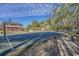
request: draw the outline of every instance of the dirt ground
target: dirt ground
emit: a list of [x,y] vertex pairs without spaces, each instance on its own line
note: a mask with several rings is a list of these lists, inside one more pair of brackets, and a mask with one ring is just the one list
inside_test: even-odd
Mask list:
[[30,47],[25,49],[22,53],[22,54],[19,55],[26,56],[72,56],[79,55],[79,45],[74,42],[70,40],[64,39],[62,37],[60,38],[56,38],[58,39],[54,38],[56,39],[50,38],[47,40],[37,42],[33,45]]

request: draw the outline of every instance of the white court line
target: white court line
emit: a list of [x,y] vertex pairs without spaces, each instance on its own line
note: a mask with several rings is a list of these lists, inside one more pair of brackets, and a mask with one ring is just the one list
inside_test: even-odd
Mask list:
[[21,46],[21,48],[25,47],[26,44],[26,47],[32,44],[38,39],[42,36],[41,35],[31,40],[25,44]]
[[[25,48],[26,48],[31,45],[38,39],[42,36],[40,35],[41,36],[37,37],[26,43],[17,48],[18,49],[14,51],[7,54],[8,57],[10,54],[10,57],[13,53],[18,54],[17,52],[19,51],[20,54]],[[21,51],[18,50],[21,49]]]
[[14,49],[8,37],[6,35],[5,40],[6,38],[13,52]]
[[68,34],[63,32],[59,32],[57,33],[61,33],[65,35],[72,36]]

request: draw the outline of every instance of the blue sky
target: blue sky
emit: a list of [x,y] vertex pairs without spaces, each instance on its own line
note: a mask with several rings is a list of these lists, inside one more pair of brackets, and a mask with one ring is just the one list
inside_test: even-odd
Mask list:
[[13,21],[21,23],[26,26],[26,25],[31,24],[31,23],[33,20],[42,21],[48,19],[50,16],[51,18],[52,12],[52,11],[56,6],[56,4],[50,4],[42,3],[36,4],[38,3],[34,4],[32,3],[31,5],[30,3],[26,4],[20,3],[22,4],[18,3],[20,4],[13,4],[9,3],[11,4],[5,3],[7,4],[3,3],[5,4],[0,3],[0,22],[4,21],[5,19],[5,21],[9,20],[10,17],[12,20]]

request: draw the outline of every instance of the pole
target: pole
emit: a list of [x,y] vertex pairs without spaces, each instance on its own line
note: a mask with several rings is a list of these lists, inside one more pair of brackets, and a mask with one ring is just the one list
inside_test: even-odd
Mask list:
[[3,22],[3,26],[4,32],[4,37],[6,37],[6,22]]
[[6,34],[6,22],[3,22],[3,26],[4,32],[4,38],[7,39],[8,42],[13,52],[14,50],[14,49],[9,39]]

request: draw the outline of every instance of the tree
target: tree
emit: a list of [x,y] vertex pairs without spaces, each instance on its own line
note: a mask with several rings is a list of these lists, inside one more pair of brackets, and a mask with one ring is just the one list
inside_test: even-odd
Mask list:
[[31,25],[32,30],[33,29],[36,29],[40,27],[40,23],[38,21],[34,20]]
[[[59,8],[56,8],[54,12],[54,16],[55,22],[54,20],[55,24],[56,25],[58,25],[56,26],[61,28],[59,24],[60,21],[60,24],[63,20],[64,26],[63,24],[64,28],[65,29],[69,28],[68,29],[68,30],[72,30],[74,27],[72,26],[76,25],[75,26],[78,30],[79,22],[79,16],[78,18],[79,14],[79,4],[61,4],[63,5]],[[73,23],[76,22],[75,24]],[[68,28],[66,28],[66,27],[67,27]]]

